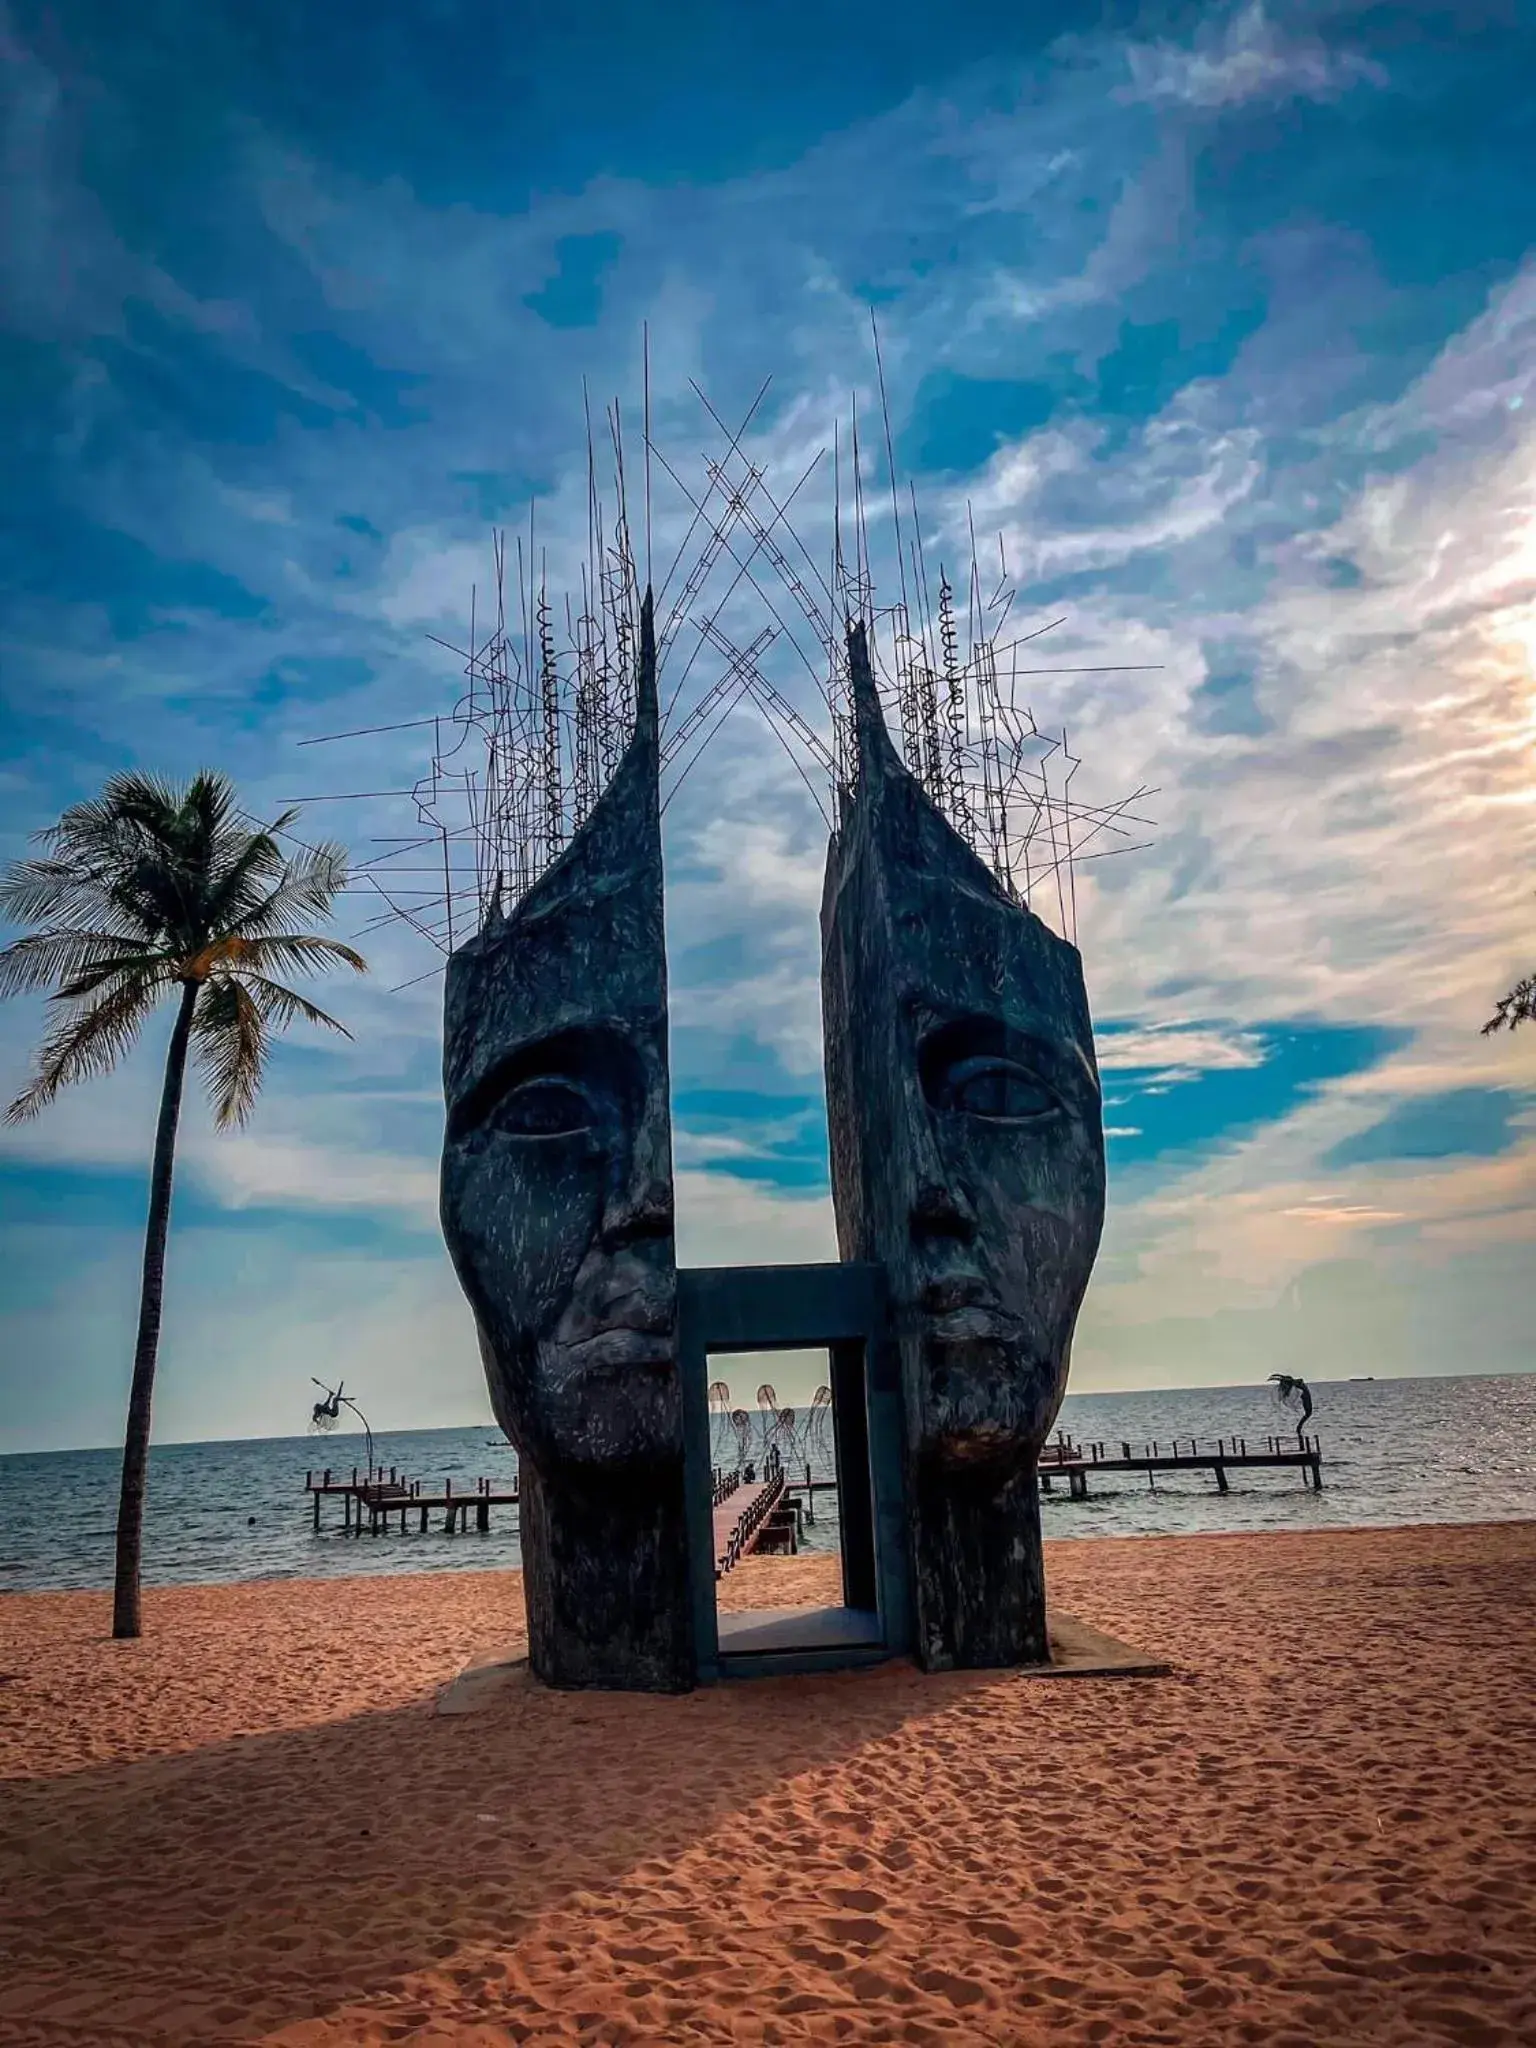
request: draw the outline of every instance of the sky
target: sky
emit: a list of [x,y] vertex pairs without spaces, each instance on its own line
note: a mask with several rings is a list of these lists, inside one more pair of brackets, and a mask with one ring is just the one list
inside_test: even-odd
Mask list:
[[[1080,871],[1077,914],[1106,1090],[1110,1218],[1073,1354],[1077,1390],[1526,1368],[1536,1233],[1536,1030],[1487,1039],[1478,1027],[1536,956],[1536,239],[1525,154],[1536,19],[1516,5],[967,6],[595,4],[568,18],[521,8],[1,0],[0,859],[118,768],[227,769],[253,810],[420,773],[415,734],[301,753],[306,736],[448,711],[461,682],[450,654],[496,527],[539,501],[555,534],[586,488],[582,385],[636,408],[648,330],[656,440],[695,463],[712,442],[689,379],[737,419],[770,374],[750,450],[786,478],[873,389],[868,313],[878,310],[897,466],[916,489],[933,549],[957,559],[968,520],[1005,540],[1022,618],[1057,619],[1062,664],[1115,671],[1039,678],[1038,717],[1070,729],[1085,791],[1156,787],[1152,845]],[[374,972],[327,988],[352,1042],[296,1035],[279,1050],[250,1130],[216,1135],[200,1099],[184,1120],[155,1428],[164,1440],[296,1433],[320,1377],[346,1376],[379,1428],[467,1423],[489,1415],[473,1335],[436,1226],[441,988],[423,944],[398,926],[364,938]],[[795,769],[745,710],[726,725],[666,816],[679,1256],[688,1265],[834,1258],[822,1090],[816,921],[826,832]],[[122,1069],[0,1137],[0,1451],[112,1442],[123,1426],[154,1107],[168,1018]],[[310,804],[303,828],[365,849],[406,826],[388,804]],[[0,1087],[19,1088],[44,1012],[20,999],[0,1007]]]

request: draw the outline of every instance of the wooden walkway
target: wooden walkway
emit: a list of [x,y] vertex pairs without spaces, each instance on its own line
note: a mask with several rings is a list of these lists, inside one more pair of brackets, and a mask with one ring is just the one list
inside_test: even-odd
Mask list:
[[1053,1479],[1065,1476],[1073,1499],[1088,1498],[1088,1473],[1145,1473],[1154,1492],[1157,1472],[1210,1471],[1221,1494],[1229,1492],[1229,1470],[1252,1468],[1286,1468],[1300,1470],[1304,1483],[1319,1491],[1322,1487],[1320,1438],[1304,1436],[1298,1439],[1267,1436],[1261,1448],[1251,1448],[1246,1437],[1221,1438],[1204,1444],[1192,1438],[1132,1446],[1129,1442],[1079,1445],[1063,1434],[1042,1450],[1038,1466],[1041,1487],[1050,1492]]
[[751,1554],[767,1534],[775,1509],[785,1502],[786,1490],[782,1469],[776,1468],[763,1481],[737,1482],[733,1477],[716,1484],[713,1511],[713,1542],[716,1579],[725,1575],[742,1557]]
[[406,1533],[408,1517],[416,1517],[420,1534],[428,1531],[430,1511],[442,1512],[444,1534],[468,1530],[472,1511],[477,1532],[488,1532],[492,1506],[518,1506],[518,1488],[497,1491],[488,1479],[477,1480],[472,1490],[454,1491],[452,1481],[445,1480],[441,1493],[424,1493],[421,1481],[409,1481],[394,1468],[378,1468],[360,1475],[354,1466],[350,1478],[323,1471],[306,1473],[306,1491],[313,1496],[313,1527],[321,1528],[321,1502],[329,1497],[343,1500],[343,1533],[361,1535],[365,1525],[372,1536],[387,1532],[393,1516],[398,1515],[400,1533]]
[[[1299,1470],[1306,1485],[1322,1490],[1320,1439],[1271,1436],[1252,1444],[1242,1435],[1203,1442],[1191,1438],[1133,1446],[1130,1442],[1078,1444],[1063,1432],[1040,1453],[1039,1486],[1048,1493],[1058,1479],[1065,1479],[1074,1500],[1088,1498],[1090,1474],[1143,1473],[1155,1492],[1157,1473],[1204,1470],[1214,1477],[1219,1493],[1228,1493],[1230,1470],[1267,1467]],[[386,1534],[396,1523],[403,1535],[413,1520],[420,1533],[426,1533],[435,1514],[445,1534],[467,1531],[489,1532],[492,1508],[519,1506],[518,1486],[498,1489],[486,1478],[457,1493],[450,1479],[435,1493],[393,1468],[353,1469],[349,1476],[326,1470],[305,1474],[316,1532],[322,1527],[322,1501],[341,1499],[344,1534]],[[759,1548],[795,1551],[801,1518],[813,1521],[815,1491],[837,1491],[837,1480],[789,1480],[773,1449],[762,1479],[743,1480],[738,1473],[717,1473],[713,1496],[713,1547],[716,1579]]]

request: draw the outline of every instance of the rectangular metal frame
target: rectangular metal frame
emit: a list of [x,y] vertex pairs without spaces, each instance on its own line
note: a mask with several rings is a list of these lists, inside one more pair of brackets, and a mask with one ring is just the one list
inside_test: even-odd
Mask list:
[[[908,1651],[911,1647],[912,1610],[903,1487],[903,1422],[892,1346],[883,1341],[887,1315],[884,1271],[880,1265],[852,1263],[680,1269],[678,1353],[684,1400],[685,1456],[699,1682],[766,1670],[827,1669]],[[882,1638],[878,1648],[721,1658],[716,1620],[708,1366],[712,1354],[825,1347],[830,1356],[841,1519],[844,1531],[844,1603],[877,1612]],[[869,1486],[844,1492],[845,1476],[866,1468]]]

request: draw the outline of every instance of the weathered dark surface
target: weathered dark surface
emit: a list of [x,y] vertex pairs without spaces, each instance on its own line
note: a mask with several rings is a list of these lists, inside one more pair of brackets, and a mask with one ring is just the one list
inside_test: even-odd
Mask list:
[[1027,910],[1015,905],[906,772],[885,731],[861,625],[849,634],[858,727],[857,788],[829,848],[822,912],[824,1025],[834,1201],[842,1257],[885,1264],[904,1400],[917,1653],[928,1668],[1036,1663],[1048,1655],[1036,1461],[1065,1391],[1072,1333],[1101,1235],[1105,1192],[1101,1099],[1080,955]]
[[611,783],[565,853],[507,917],[494,909],[483,931],[451,957],[446,986],[444,1074],[447,1110],[440,1206],[449,1251],[474,1312],[494,1410],[521,1455],[521,1535],[533,1670],[552,1684],[674,1691],[693,1684],[694,1652],[684,1500],[682,1406],[676,1355],[676,1294],[654,639],[649,594],[644,608],[636,733]]

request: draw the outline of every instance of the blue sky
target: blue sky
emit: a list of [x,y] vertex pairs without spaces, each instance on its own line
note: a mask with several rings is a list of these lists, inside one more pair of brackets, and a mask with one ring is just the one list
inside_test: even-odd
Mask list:
[[[588,8],[570,26],[520,10],[0,2],[5,150],[0,263],[2,857],[118,766],[227,767],[259,809],[326,788],[395,787],[422,765],[400,734],[331,757],[296,751],[306,734],[447,710],[458,678],[427,636],[459,629],[496,520],[520,520],[535,492],[555,534],[583,489],[582,383],[638,401],[640,326],[649,323],[659,441],[693,454],[708,440],[688,380],[738,417],[771,371],[751,450],[774,474],[795,475],[855,390],[871,402],[868,307],[878,307],[898,459],[952,555],[967,518],[1005,538],[1030,616],[1062,617],[1062,660],[1144,667],[1041,682],[1041,722],[1068,723],[1097,793],[1156,784],[1156,845],[1079,880],[1079,926],[1106,1074],[1112,1212],[1073,1367],[1079,1388],[1524,1365],[1536,1216],[1536,1036],[1484,1041],[1476,1028],[1536,951],[1536,237],[1522,152],[1536,29],[1521,9],[1437,6]],[[471,1333],[436,1233],[438,992],[408,934],[370,936],[375,974],[336,992],[355,1044],[285,1046],[251,1131],[215,1137],[199,1105],[187,1120],[157,1424],[165,1437],[289,1432],[304,1415],[310,1372],[346,1372],[382,1425],[469,1421],[487,1413]],[[688,1262],[831,1257],[816,972],[822,826],[795,773],[741,713],[666,815],[681,1252]],[[122,1425],[158,1043],[0,1145],[0,1449],[111,1441]],[[308,826],[355,841],[400,828],[383,808],[314,806]],[[40,1008],[0,1010],[0,1080],[20,1081]]]

